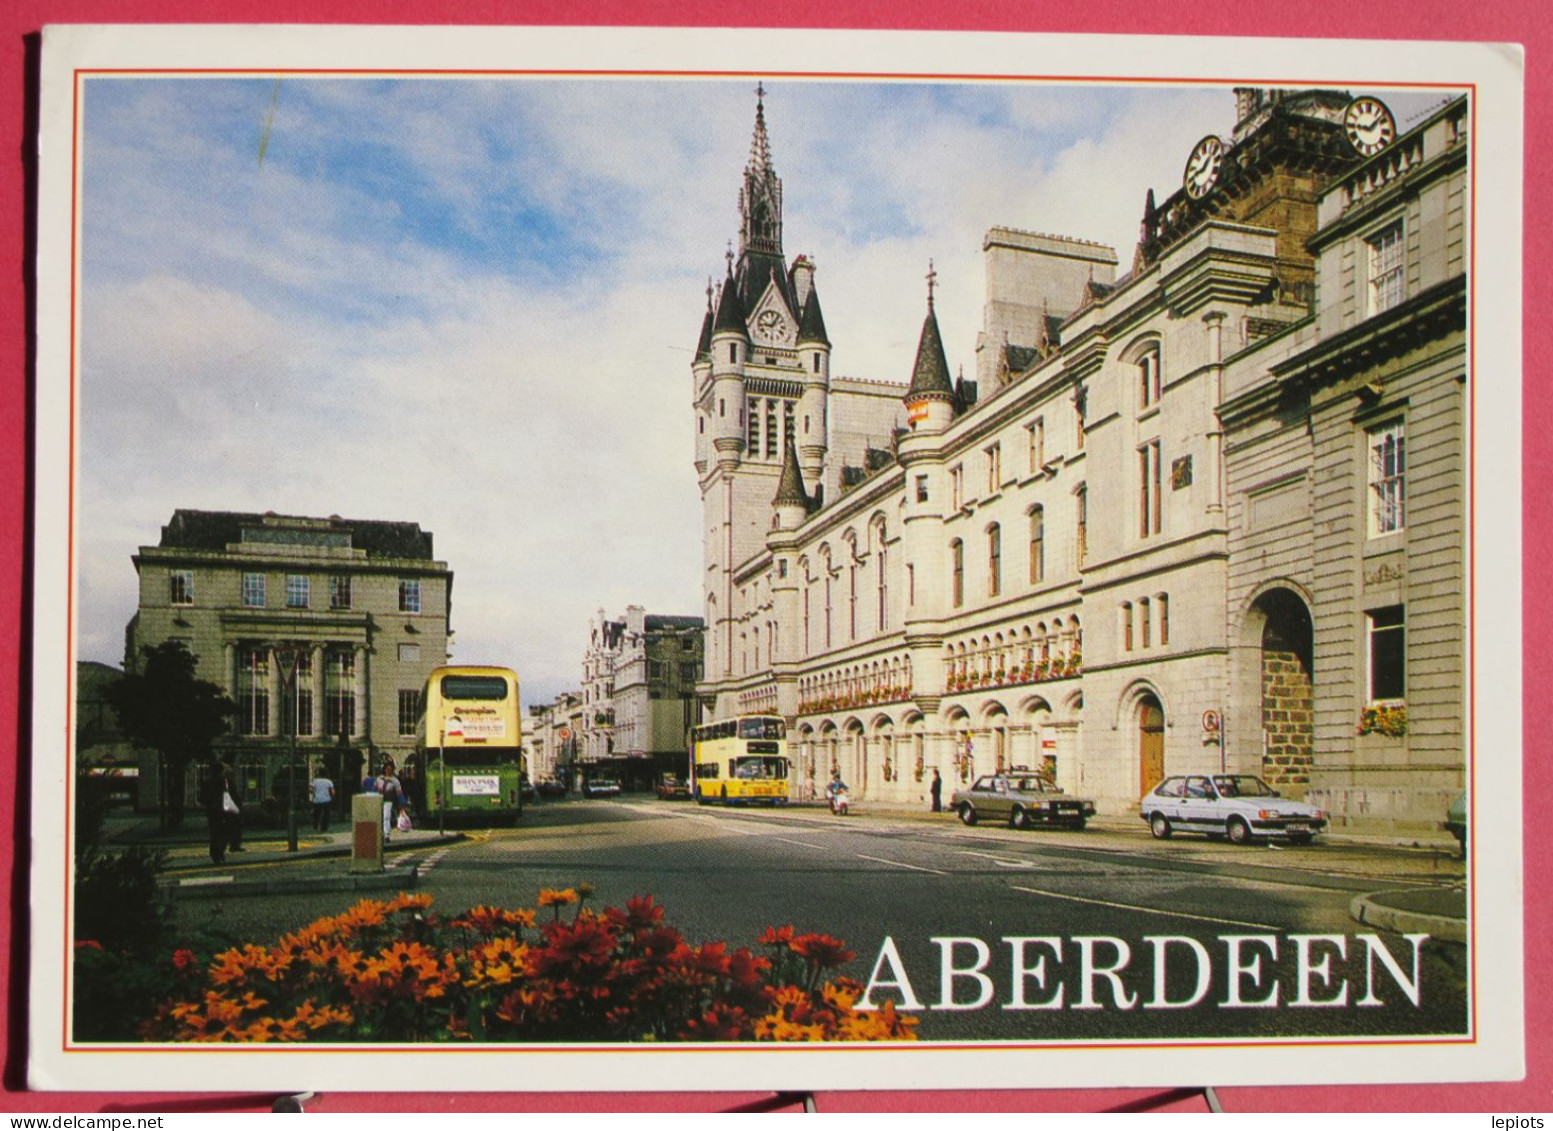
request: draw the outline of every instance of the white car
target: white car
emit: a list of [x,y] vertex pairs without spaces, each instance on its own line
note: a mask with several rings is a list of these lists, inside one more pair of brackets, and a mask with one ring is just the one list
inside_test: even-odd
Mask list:
[[1165,839],[1177,831],[1205,833],[1210,836],[1225,836],[1238,845],[1260,837],[1286,839],[1294,843],[1307,843],[1327,826],[1327,815],[1315,806],[1284,798],[1255,775],[1221,774],[1176,776],[1165,779],[1141,800],[1141,814],[1156,838]]

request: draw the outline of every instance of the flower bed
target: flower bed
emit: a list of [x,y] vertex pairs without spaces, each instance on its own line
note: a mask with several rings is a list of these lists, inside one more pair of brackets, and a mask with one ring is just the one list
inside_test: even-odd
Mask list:
[[250,944],[224,951],[204,966],[186,949],[172,955],[173,996],[143,1028],[142,1037],[157,1041],[250,1042],[871,1041],[915,1039],[916,1018],[901,1017],[888,1002],[869,1012],[854,1008],[862,986],[832,972],[855,957],[841,941],[821,934],[797,934],[792,927],[770,928],[756,941],[763,954],[717,942],[692,945],[666,921],[664,910],[649,897],[630,898],[624,908],[586,909],[591,890],[541,890],[534,910],[478,907],[448,919],[431,911],[431,896],[405,893],[387,902],[365,900],[338,916],[323,918],[269,946]]

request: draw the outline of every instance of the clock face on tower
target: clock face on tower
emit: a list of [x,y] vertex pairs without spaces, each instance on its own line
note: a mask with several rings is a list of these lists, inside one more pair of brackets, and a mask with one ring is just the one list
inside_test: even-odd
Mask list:
[[1361,97],[1353,100],[1344,111],[1343,122],[1346,135],[1356,152],[1365,157],[1371,156],[1387,146],[1396,136],[1395,120],[1384,103],[1374,97]]
[[777,311],[768,309],[760,314],[756,320],[756,329],[759,336],[764,340],[774,342],[781,338],[785,329],[785,318]]
[[1217,181],[1224,152],[1224,144],[1217,136],[1204,137],[1194,148],[1184,170],[1183,183],[1189,198],[1198,199],[1207,194]]

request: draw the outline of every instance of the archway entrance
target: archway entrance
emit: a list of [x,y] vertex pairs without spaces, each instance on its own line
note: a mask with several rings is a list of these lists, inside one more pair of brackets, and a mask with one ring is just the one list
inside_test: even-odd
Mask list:
[[1140,796],[1153,789],[1164,777],[1164,712],[1158,698],[1150,692],[1140,696],[1137,707],[1137,716],[1139,736]]
[[1291,787],[1301,794],[1309,782],[1314,750],[1313,703],[1313,630],[1311,616],[1303,600],[1287,589],[1275,589],[1261,596],[1252,608],[1265,617],[1261,637],[1260,674],[1262,734],[1263,738],[1262,777],[1276,787]]

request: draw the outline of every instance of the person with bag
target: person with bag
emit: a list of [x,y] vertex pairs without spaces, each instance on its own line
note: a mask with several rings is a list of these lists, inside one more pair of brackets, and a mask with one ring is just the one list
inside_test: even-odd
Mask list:
[[395,825],[395,821],[402,803],[402,786],[395,773],[393,762],[386,760],[378,779],[378,789],[383,801],[383,819],[384,843],[388,842]]

